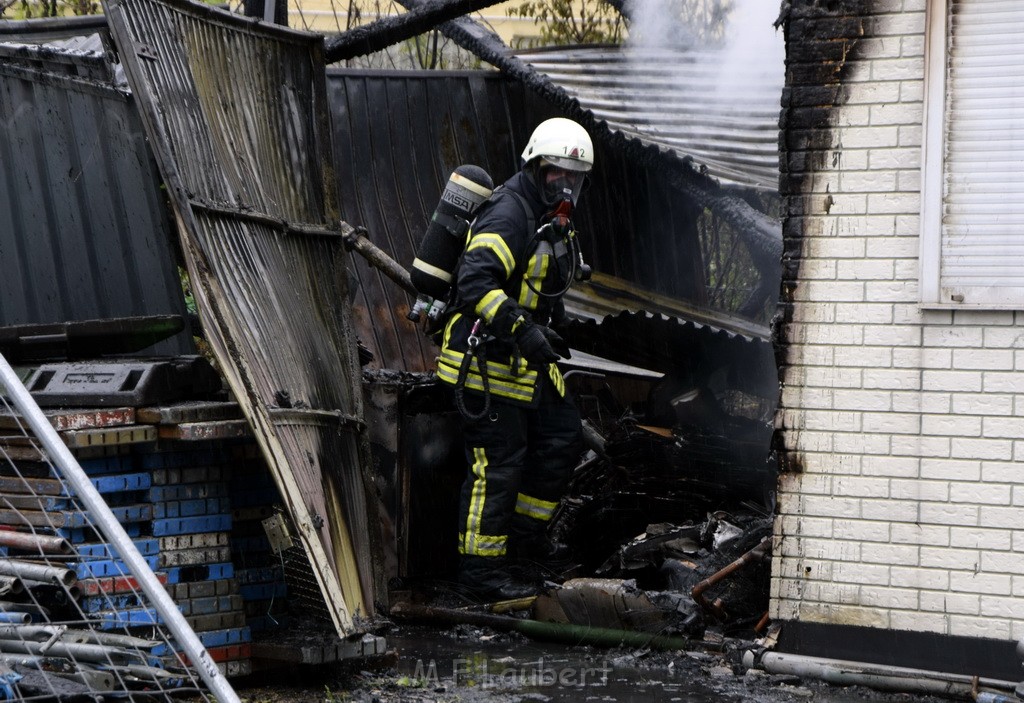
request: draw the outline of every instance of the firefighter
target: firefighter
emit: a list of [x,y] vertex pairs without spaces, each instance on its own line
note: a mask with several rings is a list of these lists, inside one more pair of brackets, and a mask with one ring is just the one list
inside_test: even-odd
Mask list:
[[582,449],[581,419],[555,362],[570,351],[550,325],[565,317],[561,299],[583,263],[568,218],[594,162],[590,135],[577,122],[555,117],[538,125],[522,154],[522,169],[502,185],[477,213],[457,275],[455,312],[444,327],[437,373],[440,380],[455,387],[455,396],[463,413],[466,454],[469,470],[461,492],[459,514],[459,581],[482,598],[497,600],[518,598],[536,593],[535,585],[512,576],[508,568],[512,557],[550,565],[567,560],[568,547],[549,539],[546,529]]

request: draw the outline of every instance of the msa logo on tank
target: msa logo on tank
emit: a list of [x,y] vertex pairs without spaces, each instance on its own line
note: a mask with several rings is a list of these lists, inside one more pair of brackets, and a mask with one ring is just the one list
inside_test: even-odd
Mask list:
[[416,302],[406,317],[414,322],[419,321],[424,311],[431,320],[436,320],[444,310],[451,285],[454,270],[465,245],[465,238],[475,211],[490,197],[493,191],[493,181],[484,169],[474,165],[461,165],[451,174],[425,233],[410,273],[411,282],[419,293]]

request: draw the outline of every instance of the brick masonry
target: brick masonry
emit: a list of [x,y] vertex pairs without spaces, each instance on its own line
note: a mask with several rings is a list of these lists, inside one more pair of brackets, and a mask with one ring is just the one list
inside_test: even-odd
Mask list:
[[780,482],[771,607],[772,618],[999,639],[1024,638],[1024,331],[1024,313],[922,310],[917,302],[926,0],[793,0],[787,22],[787,88],[783,97],[780,186],[786,204],[783,300],[778,328],[781,395],[776,446],[785,467]]

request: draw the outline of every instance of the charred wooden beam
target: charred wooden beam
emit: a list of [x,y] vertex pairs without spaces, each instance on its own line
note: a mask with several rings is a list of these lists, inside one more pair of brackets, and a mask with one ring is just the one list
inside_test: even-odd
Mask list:
[[[522,82],[529,88],[560,108],[567,116],[583,125],[595,140],[612,149],[622,151],[639,162],[661,173],[677,188],[701,206],[709,209],[742,236],[762,274],[775,275],[782,255],[782,235],[780,223],[724,189],[710,177],[700,172],[689,158],[684,158],[611,129],[549,78],[513,55],[508,46],[494,33],[470,18],[462,17],[442,23],[438,28],[443,34],[508,75]],[[399,0],[402,5],[411,11],[424,7],[429,0]]]
[[369,24],[354,28],[325,41],[325,58],[328,64],[377,51],[436,28],[440,24],[469,13],[497,4],[501,0],[426,0],[412,7],[405,5],[410,11],[402,15],[384,18]]

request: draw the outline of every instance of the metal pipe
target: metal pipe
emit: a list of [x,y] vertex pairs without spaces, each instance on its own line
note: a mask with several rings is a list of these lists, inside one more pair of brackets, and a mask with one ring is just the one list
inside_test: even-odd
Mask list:
[[24,612],[0,612],[0,624],[28,624],[31,620],[31,614]]
[[142,638],[129,635],[108,632],[71,629],[64,625],[28,625],[24,626],[0,626],[0,640],[31,640],[43,642],[58,635],[62,642],[70,644],[93,644],[118,648],[143,649],[152,649],[161,643],[161,641]]
[[[196,667],[200,676],[220,703],[240,703],[239,698],[173,601],[68,448],[48,421],[4,356],[0,353],[0,383],[50,457],[55,466],[89,513],[102,535],[126,564],[186,656]],[[96,645],[78,644],[58,644],[53,647],[98,648],[106,654],[114,650]]]
[[34,641],[44,642],[50,639],[56,635],[61,635],[67,630],[66,626],[40,625],[31,625],[23,626],[9,625],[0,627],[0,640],[11,640]]
[[77,582],[77,575],[73,570],[63,567],[58,567],[28,562],[6,559],[0,561],[0,575],[12,576],[27,580],[49,583],[54,583],[68,587]]
[[62,636],[63,641],[71,643],[88,643],[128,648],[145,649],[152,649],[162,643],[157,640],[146,639],[129,635],[107,632],[69,629]]
[[696,584],[691,591],[691,598],[706,611],[712,613],[721,620],[726,619],[727,615],[720,599],[710,602],[703,593],[710,587],[747,565],[762,560],[766,555],[765,549],[769,545],[772,538],[768,535],[758,545],[710,577]]
[[843,686],[860,685],[879,690],[907,692],[970,699],[976,681],[985,688],[1003,690],[1013,690],[1014,683],[992,679],[979,679],[971,676],[859,662],[846,661],[775,652],[765,652],[758,657],[753,651],[747,651],[742,658],[746,668],[761,668],[770,673],[791,675],[820,680]]
[[48,609],[33,603],[17,603],[9,601],[0,601],[0,612],[25,612],[31,614],[38,614],[48,619],[49,613]]
[[115,679],[114,675],[106,671],[99,671],[92,669],[81,667],[76,672],[66,672],[60,671],[50,672],[50,675],[70,680],[84,685],[90,688],[92,692],[111,692],[115,690]]
[[22,593],[25,588],[24,584],[20,578],[8,576],[0,576],[0,595],[16,595]]
[[3,640],[4,653],[15,654],[27,654],[37,656],[45,655],[51,657],[70,659],[89,663],[124,665],[139,661],[146,662],[143,654],[106,646],[87,644],[74,644],[57,642],[46,648],[46,642],[27,641],[15,639]]
[[180,673],[175,674],[164,669],[141,665],[127,665],[114,667],[111,670],[129,675],[141,680],[165,684],[172,682],[179,682],[183,680],[184,676]]
[[27,551],[34,551],[42,554],[69,555],[73,553],[73,549],[68,541],[58,536],[41,535],[30,533],[0,530],[0,546],[5,546]]

